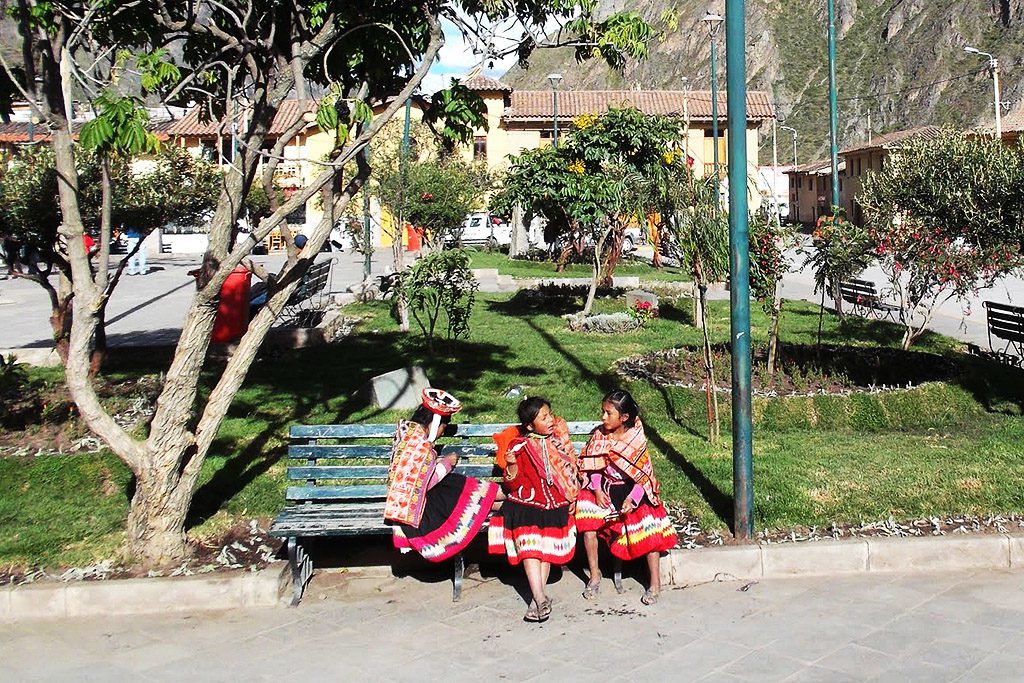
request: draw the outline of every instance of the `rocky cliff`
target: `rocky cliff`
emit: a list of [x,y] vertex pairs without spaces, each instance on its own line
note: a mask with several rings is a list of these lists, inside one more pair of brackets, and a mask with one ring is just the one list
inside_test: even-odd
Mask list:
[[[1003,103],[1016,108],[1024,97],[1024,0],[837,0],[837,78],[840,102],[840,145],[844,146],[868,141],[869,129],[874,134],[927,124],[963,127],[989,124],[994,119],[992,85],[985,58],[963,52],[966,44],[996,55],[1000,59]],[[825,156],[828,150],[826,0],[747,0],[747,67],[749,87],[772,92],[781,118],[798,130],[800,163]],[[544,88],[548,72],[558,71],[565,76],[563,87],[578,88],[632,87],[682,89],[685,76],[691,89],[710,89],[708,35],[700,20],[709,8],[707,0],[604,0],[605,12],[627,7],[658,23],[667,10],[675,13],[678,26],[654,43],[650,59],[616,74],[594,60],[578,65],[570,50],[537,51],[527,71],[514,67],[503,79],[515,87]],[[790,161],[791,138],[780,136],[780,163]],[[724,28],[720,40],[720,84],[724,87]],[[770,137],[762,141],[761,162],[771,161]],[[709,6],[722,14],[724,3],[718,0]]]

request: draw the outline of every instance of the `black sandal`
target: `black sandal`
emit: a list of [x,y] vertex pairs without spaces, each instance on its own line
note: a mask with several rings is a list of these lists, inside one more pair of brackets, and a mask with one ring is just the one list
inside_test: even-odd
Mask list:
[[532,601],[524,616],[524,621],[532,623],[538,623],[542,620],[540,614],[540,608],[536,602],[537,601]]
[[552,611],[553,599],[548,597],[539,605],[538,616],[540,622],[546,621],[550,616]]

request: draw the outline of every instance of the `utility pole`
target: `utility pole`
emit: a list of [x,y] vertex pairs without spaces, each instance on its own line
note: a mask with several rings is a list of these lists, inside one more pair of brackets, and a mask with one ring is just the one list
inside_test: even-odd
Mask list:
[[835,18],[835,0],[827,0],[828,18],[828,51],[829,73],[829,111],[832,192],[832,207],[839,207],[840,201],[838,170],[838,104],[836,74],[836,41]]
[[719,157],[719,132],[717,64],[717,36],[724,20],[720,15],[709,12],[700,20],[706,24],[710,40],[710,59],[712,122],[713,156],[713,166],[715,177],[714,181],[716,193],[716,213],[719,205],[719,188],[721,175]]
[[995,113],[995,134],[997,139],[1002,139],[1001,112],[1001,99],[999,79],[999,63],[997,58],[991,54],[977,49],[973,47],[967,46],[963,49],[968,53],[977,54],[989,58],[989,65],[993,81]]
[[732,370],[732,431],[734,532],[738,539],[750,539],[754,532],[753,501],[751,381],[751,348],[749,270],[749,219],[746,187],[747,179],[746,124],[745,0],[726,0],[727,117],[728,125],[728,152],[729,196],[731,340]]

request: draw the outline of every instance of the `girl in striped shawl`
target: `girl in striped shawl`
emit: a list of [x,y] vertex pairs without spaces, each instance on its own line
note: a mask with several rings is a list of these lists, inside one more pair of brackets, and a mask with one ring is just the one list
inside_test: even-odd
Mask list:
[[577,499],[576,521],[578,530],[583,533],[590,574],[583,596],[589,600],[597,596],[602,576],[598,564],[598,538],[605,540],[614,556],[623,560],[646,558],[651,581],[641,600],[646,605],[655,604],[660,592],[660,554],[676,546],[677,539],[673,526],[658,495],[659,488],[648,452],[646,438],[636,402],[628,392],[616,389],[604,397],[602,404],[602,425],[594,431],[580,458],[585,484]]

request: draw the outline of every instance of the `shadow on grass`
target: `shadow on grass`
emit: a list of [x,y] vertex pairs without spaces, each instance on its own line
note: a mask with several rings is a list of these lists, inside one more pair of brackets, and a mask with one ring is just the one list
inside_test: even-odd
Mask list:
[[[457,340],[440,343],[434,356],[427,356],[419,338],[395,332],[355,335],[338,344],[297,351],[272,359],[265,359],[254,365],[243,389],[232,405],[228,418],[260,420],[261,425],[251,436],[247,435],[244,448],[228,458],[223,466],[197,490],[187,523],[191,527],[203,522],[279,461],[286,452],[285,438],[288,427],[293,424],[345,423],[357,415],[360,422],[376,422],[389,410],[368,408],[368,395],[362,390],[375,375],[413,365],[422,365],[434,386],[442,386],[456,395],[470,389],[484,372],[510,373],[515,351],[506,346]],[[233,435],[216,439],[210,453],[223,453],[239,446],[240,437]],[[536,368],[516,368],[519,373],[538,372]]]
[[672,301],[660,303],[658,310],[659,317],[666,320],[688,326],[694,326],[694,321],[693,314],[691,306],[680,306]]
[[[732,498],[721,490],[698,468],[664,438],[653,424],[645,421],[644,426],[648,440],[676,466],[680,468],[718,516],[733,528]],[[538,326],[530,319],[525,322],[542,337],[555,352],[561,355],[576,368],[580,376],[594,383],[605,393],[619,387],[621,379],[616,375],[608,372],[600,374],[593,372],[567,350],[549,333]],[[660,388],[666,404],[666,409],[672,420],[692,434],[697,434],[678,419],[670,397],[664,388]]]

